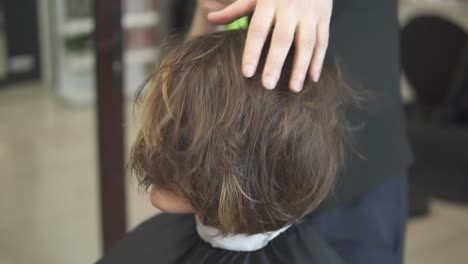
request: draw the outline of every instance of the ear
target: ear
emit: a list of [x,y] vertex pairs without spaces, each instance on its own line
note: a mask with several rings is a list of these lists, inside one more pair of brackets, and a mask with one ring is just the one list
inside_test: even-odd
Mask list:
[[153,206],[165,212],[172,213],[180,213],[182,214],[195,213],[195,211],[186,198],[181,195],[175,194],[172,192],[167,191],[152,185],[150,195],[150,199]]

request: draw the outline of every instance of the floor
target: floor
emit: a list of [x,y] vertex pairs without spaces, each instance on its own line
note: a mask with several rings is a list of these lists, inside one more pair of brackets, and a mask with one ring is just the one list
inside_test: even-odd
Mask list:
[[[0,208],[4,212],[0,217],[0,264],[12,264],[35,263],[39,264],[92,263],[101,255],[100,243],[97,170],[96,164],[95,113],[94,107],[88,106],[73,107],[52,94],[55,94],[34,84],[24,86],[0,90]],[[143,195],[138,194],[133,183],[129,181],[128,187],[129,229],[142,220],[155,212]],[[132,122],[127,123],[128,138],[132,138]]]
[[[100,239],[97,174],[96,164],[95,109],[91,106],[72,106],[55,96],[54,92],[34,84],[0,90],[0,208],[4,212],[0,218],[0,264],[63,264],[93,263],[101,254]],[[468,207],[435,200],[431,204],[432,214],[428,217],[409,221],[406,259],[408,264],[463,264],[468,258]],[[129,179],[127,186],[128,219],[129,229],[156,212],[150,205],[145,195],[138,192],[134,183]],[[126,135],[129,143],[135,134],[135,123],[133,119],[131,103],[127,105]]]

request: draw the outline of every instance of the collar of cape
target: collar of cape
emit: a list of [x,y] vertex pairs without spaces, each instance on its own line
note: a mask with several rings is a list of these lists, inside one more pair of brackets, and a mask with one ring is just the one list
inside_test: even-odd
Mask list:
[[265,247],[268,243],[290,227],[292,225],[288,225],[278,230],[268,232],[249,235],[243,234],[234,234],[222,235],[218,229],[203,225],[197,218],[196,223],[196,227],[198,234],[204,241],[208,243],[215,248],[219,248],[227,250],[236,251],[255,251]]

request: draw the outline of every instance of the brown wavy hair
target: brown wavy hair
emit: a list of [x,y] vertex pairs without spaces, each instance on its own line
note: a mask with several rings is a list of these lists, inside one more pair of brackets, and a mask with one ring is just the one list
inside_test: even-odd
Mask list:
[[[151,80],[150,88],[144,97],[141,116],[141,128],[131,151],[129,167],[136,176],[141,186],[148,188],[153,184],[160,188],[185,196],[204,224],[212,226],[224,233],[244,233],[251,234],[275,230],[297,221],[317,207],[332,190],[337,173],[344,164],[344,154],[348,140],[349,126],[344,113],[349,102],[356,102],[358,97],[341,79],[337,73],[325,67],[319,82],[306,81],[303,91],[297,94],[289,92],[288,85],[294,52],[290,52],[276,90],[266,90],[261,85],[261,73],[247,79],[241,75],[241,61],[246,31],[225,31],[193,38],[175,47],[167,54]],[[264,51],[259,65],[264,65],[266,55]]]

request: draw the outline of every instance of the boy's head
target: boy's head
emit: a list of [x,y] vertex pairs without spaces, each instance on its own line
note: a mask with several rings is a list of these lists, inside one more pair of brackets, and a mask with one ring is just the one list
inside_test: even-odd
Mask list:
[[[331,191],[336,174],[344,162],[345,143],[348,130],[343,107],[355,98],[354,94],[338,77],[325,68],[318,84],[307,80],[301,93],[295,94],[288,91],[293,52],[289,55],[276,90],[267,90],[262,87],[260,73],[249,79],[242,77],[241,61],[246,31],[226,31],[194,38],[171,50],[152,79],[150,89],[144,98],[140,132],[131,152],[130,167],[137,176],[141,185],[152,188],[159,194],[163,193],[189,203],[203,223],[217,228],[225,233],[257,233],[275,230],[292,223],[314,210]],[[264,65],[265,57],[263,53],[260,64]]]

